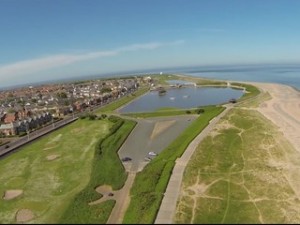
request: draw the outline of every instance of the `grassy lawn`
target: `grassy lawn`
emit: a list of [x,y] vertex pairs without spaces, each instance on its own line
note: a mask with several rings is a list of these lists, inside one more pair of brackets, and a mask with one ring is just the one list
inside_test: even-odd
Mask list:
[[242,107],[255,108],[259,107],[260,104],[273,98],[271,96],[269,93],[270,92],[263,92],[265,93],[261,93],[257,96],[260,96],[255,98],[249,99],[246,101],[240,102],[239,105],[240,106]]
[[127,174],[118,156],[117,152],[125,140],[136,124],[136,122],[120,119],[116,119],[108,134],[103,138],[99,140],[96,146],[95,156],[93,160],[92,167],[91,178],[87,186],[79,193],[75,197],[61,218],[60,223],[72,224],[75,223],[98,224],[102,224],[106,223],[115,204],[115,200],[110,200],[94,205],[87,205],[90,203],[103,197],[94,190],[99,186],[104,185],[111,185],[113,190],[118,190],[123,187],[127,178]]
[[[106,120],[89,121],[87,120],[79,120],[71,124],[52,133],[29,145],[24,147],[17,152],[7,157],[1,159],[0,168],[0,195],[3,196],[6,190],[17,189],[23,190],[23,194],[15,199],[9,200],[0,199],[0,223],[16,223],[15,218],[16,212],[20,209],[30,209],[34,215],[34,219],[29,222],[34,223],[58,223],[59,218],[77,193],[81,191],[89,183],[96,143],[99,139],[105,137],[113,123]],[[53,160],[47,160],[48,156],[58,156]]]
[[134,93],[130,95],[126,96],[125,96],[117,100],[116,100],[109,104],[104,106],[97,110],[95,110],[95,113],[111,112],[128,103],[138,97],[146,93],[149,89],[148,87],[143,87],[139,89]]
[[158,84],[165,85],[169,85],[167,81],[168,80],[177,80],[179,77],[177,75],[169,74],[165,74],[159,75],[161,74],[158,74],[151,76],[156,80],[158,81]]
[[248,100],[257,96],[260,94],[260,90],[256,87],[252,85],[248,84],[236,83],[231,83],[232,87],[233,86],[241,87],[242,89],[244,88],[246,89],[246,93],[239,99],[238,98],[238,102],[239,102],[243,101]]
[[183,175],[183,182],[176,210],[175,223],[184,223],[207,224],[232,223],[236,224],[255,223],[300,223],[300,201],[298,197],[300,181],[297,177],[299,176],[300,154],[290,145],[279,131],[264,117],[259,113],[252,110],[232,109],[217,125],[210,135],[203,140],[193,155]]
[[154,223],[155,218],[158,211],[171,174],[177,158],[181,156],[191,141],[206,127],[210,120],[216,116],[225,109],[222,107],[210,107],[205,110],[205,113],[201,114],[191,125],[160,154],[155,158],[140,172],[137,175],[131,190],[131,201],[124,218],[123,223],[139,224],[148,223]]
[[166,81],[169,80],[182,80],[190,82],[194,82],[198,85],[219,86],[227,86],[227,82],[225,81],[221,81],[213,79],[209,79],[198,77],[192,77],[184,75],[166,74],[162,74],[164,75],[154,75],[153,78],[159,81],[158,82],[158,83],[164,85],[168,85],[170,84]]
[[134,113],[125,113],[121,115],[123,115],[132,117],[137,118],[157,117],[170,116],[182,115],[191,114],[198,114],[197,109],[204,109],[204,111],[209,111],[215,108],[215,106],[202,106],[198,108],[185,109],[171,108],[162,108],[156,111],[152,112]]

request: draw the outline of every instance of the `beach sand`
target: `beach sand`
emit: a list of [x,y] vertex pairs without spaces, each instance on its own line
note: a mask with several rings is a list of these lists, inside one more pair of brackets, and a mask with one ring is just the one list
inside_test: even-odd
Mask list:
[[300,151],[300,92],[293,88],[289,86],[281,84],[250,82],[259,88],[264,92],[268,92],[272,97],[272,99],[264,102],[258,107],[258,111],[262,113],[266,117],[279,127],[279,129],[290,142],[299,153]]

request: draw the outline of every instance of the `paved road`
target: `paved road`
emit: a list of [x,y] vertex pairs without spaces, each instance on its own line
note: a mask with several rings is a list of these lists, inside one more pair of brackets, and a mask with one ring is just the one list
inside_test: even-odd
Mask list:
[[232,106],[228,106],[223,112],[213,119],[212,119],[207,127],[191,142],[185,151],[181,158],[177,159],[165,193],[156,219],[154,224],[172,224],[176,211],[176,207],[177,201],[180,191],[182,181],[183,173],[188,162],[189,162],[190,158],[199,144],[210,132],[214,128],[216,124],[228,111]]
[[[144,119],[137,119],[138,123],[121,147],[118,152],[120,158],[127,157],[132,158],[130,171],[134,171],[137,172],[141,170],[146,163],[144,158],[148,156],[148,152],[153,151],[159,154],[162,151],[178,136],[182,133],[184,129],[188,127],[197,117],[196,115],[184,115],[180,116],[155,117]],[[162,122],[174,122],[163,131],[156,136],[151,139],[151,136],[155,126],[155,124]]]

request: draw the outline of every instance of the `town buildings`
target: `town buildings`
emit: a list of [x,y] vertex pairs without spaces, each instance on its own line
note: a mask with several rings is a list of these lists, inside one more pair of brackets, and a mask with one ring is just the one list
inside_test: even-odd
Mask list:
[[50,122],[55,118],[61,118],[71,113],[84,111],[88,108],[91,109],[95,106],[105,104],[115,99],[117,99],[136,90],[141,84],[149,82],[147,79],[132,77],[128,77],[130,78],[108,79],[85,81],[81,81],[72,83],[50,84],[46,84],[34,87],[35,86],[30,86],[9,90],[4,90],[0,91],[0,136],[4,136],[19,135],[25,132],[28,132],[43,126]]

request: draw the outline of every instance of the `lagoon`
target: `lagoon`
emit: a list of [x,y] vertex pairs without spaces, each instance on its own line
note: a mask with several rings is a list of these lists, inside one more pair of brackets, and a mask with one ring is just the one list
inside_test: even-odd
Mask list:
[[157,110],[161,108],[169,107],[176,108],[191,108],[201,106],[222,104],[227,102],[233,98],[238,99],[243,95],[243,91],[226,87],[185,87],[181,88],[172,88],[168,89],[165,95],[160,96],[157,91],[151,91],[118,110],[120,113],[139,112],[149,112]]

